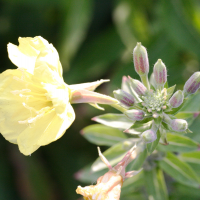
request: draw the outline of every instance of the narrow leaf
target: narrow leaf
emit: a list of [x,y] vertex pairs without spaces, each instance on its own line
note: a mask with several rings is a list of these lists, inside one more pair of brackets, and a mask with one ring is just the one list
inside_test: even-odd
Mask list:
[[82,135],[89,141],[94,144],[98,145],[102,145],[111,146],[117,143],[126,139],[127,139],[127,136],[121,131],[117,129],[113,128],[98,124],[94,124],[96,125],[91,125],[84,128],[81,132]]
[[127,118],[124,114],[119,114],[109,113],[107,114],[101,115],[93,118],[91,119],[97,122],[105,125],[108,126],[115,128],[123,129],[127,129],[131,127],[131,125],[135,122]]
[[166,157],[162,160],[158,162],[161,169],[168,174],[174,179],[179,182],[185,185],[191,186],[192,187],[199,188],[200,184],[198,181],[197,175],[190,166],[186,163],[182,161],[176,156],[173,154],[169,152],[168,152]]
[[167,190],[163,174],[162,170],[160,169],[153,168],[152,170],[148,171],[144,171],[144,182],[146,186],[146,190],[147,190],[149,196],[154,197],[151,199],[158,200],[167,200],[168,198]]
[[194,151],[198,149],[198,143],[187,137],[182,135],[176,134],[167,133],[167,140],[169,144],[168,145],[158,144],[157,150],[162,151],[166,152],[168,151],[177,152],[183,152]]
[[150,143],[147,144],[147,150],[150,155],[156,148],[159,142],[161,135],[159,130],[155,133],[157,134],[157,138],[154,142]]

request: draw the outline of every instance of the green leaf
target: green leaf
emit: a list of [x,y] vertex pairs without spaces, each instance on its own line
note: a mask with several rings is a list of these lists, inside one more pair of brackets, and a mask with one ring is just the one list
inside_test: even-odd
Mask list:
[[200,93],[198,92],[197,92],[189,97],[180,111],[181,112],[196,112],[200,111],[200,103],[199,105],[200,99]]
[[94,117],[95,118],[91,119],[97,122],[105,125],[108,126],[115,128],[123,129],[127,129],[131,127],[131,125],[135,122],[133,121],[128,118],[123,114],[107,113],[109,114],[106,114]]
[[189,138],[188,137],[177,134],[175,134],[167,133],[167,140],[169,144],[168,145],[158,144],[157,150],[162,151],[166,152],[168,151],[177,152],[184,152],[193,151],[198,149],[198,143]]
[[163,160],[159,161],[158,161],[160,168],[164,171],[174,179],[179,182],[185,185],[191,186],[192,187],[199,188],[200,184],[198,180],[197,174],[196,174],[190,166],[186,163],[182,161],[176,156],[173,154],[169,152],[168,152],[166,157]]
[[138,156],[133,160],[133,162],[128,165],[127,170],[127,171],[138,170],[143,166],[143,164],[147,157],[148,155],[146,147],[142,152],[140,152]]
[[63,11],[63,18],[62,29],[58,38],[60,39],[60,43],[59,52],[62,64],[64,69],[67,68],[72,57],[74,56],[85,37],[88,29],[91,18],[93,6],[92,7],[93,1],[91,0],[83,0],[79,2],[71,0],[69,0],[64,2],[66,2],[65,8],[66,8],[64,13]]
[[184,16],[182,1],[178,0],[179,1],[170,0],[168,1],[162,1],[163,7],[162,6],[163,13],[162,11],[163,16],[162,21],[164,25],[165,29],[165,31],[176,46],[183,50],[184,49],[188,51],[190,51],[198,55],[199,57],[199,47],[200,43],[199,34],[192,25],[189,20],[188,21],[185,15]]
[[171,97],[174,92],[176,85],[173,86],[167,89],[167,93],[166,100],[167,100]]
[[151,199],[156,200],[167,200],[168,198],[167,190],[165,182],[163,173],[161,169],[157,169],[155,168],[152,170],[148,171],[144,171],[144,182],[146,186],[146,189],[148,193],[149,198],[151,195]]
[[[103,154],[105,156],[112,166],[116,165],[125,155],[127,151],[127,150],[124,146],[123,142],[121,142],[113,146],[106,150]],[[107,168],[107,166],[102,162],[100,158],[99,158],[93,163],[92,168],[92,169],[94,172]]]
[[96,36],[87,41],[80,50],[76,57],[77,58],[73,60],[72,66],[73,66],[70,70],[70,74],[68,73],[64,74],[64,77],[68,84],[78,82],[76,83],[85,82],[89,77],[91,81],[93,81],[98,78],[103,76],[106,71],[108,66],[118,59],[124,47],[114,27],[110,27]]
[[84,183],[89,183],[87,184],[95,183],[99,177],[103,175],[107,172],[108,172],[108,169],[101,170],[96,172],[93,172],[91,169],[91,164],[90,164],[86,166],[82,169],[75,173],[75,178],[80,181]]
[[133,193],[138,190],[139,187],[143,186],[144,182],[143,175],[143,171],[140,172],[132,177],[127,179],[123,184],[121,192],[121,197],[125,196],[130,193]]
[[135,122],[130,128],[126,130],[126,133],[135,134],[140,134],[148,129],[150,129],[151,125],[152,125],[152,121],[148,121],[150,122],[145,122],[147,123],[143,122],[144,123],[139,122]]
[[130,194],[122,196],[122,198],[120,199],[125,200],[145,200],[145,198],[143,194],[140,193],[142,192],[136,192],[138,193],[134,192],[133,194]]
[[189,152],[180,154],[180,158],[186,162],[198,164],[200,165],[200,151],[197,151],[193,152]]
[[94,124],[96,125],[91,125],[84,128],[81,132],[84,137],[89,141],[94,144],[98,145],[102,145],[111,146],[117,143],[126,139],[127,139],[126,135],[121,131],[117,129],[113,128],[98,124]]
[[185,162],[186,162],[192,167],[194,171],[198,174],[200,180],[200,169],[199,171],[200,167],[200,151],[197,151],[193,152],[183,153],[179,155],[179,158]]
[[148,154],[151,154],[156,148],[159,142],[161,135],[159,130],[155,133],[157,134],[157,138],[154,142],[150,143],[147,144],[147,148]]
[[199,112],[178,112],[175,116],[176,118],[181,119],[185,119],[188,123],[190,126],[199,114]]

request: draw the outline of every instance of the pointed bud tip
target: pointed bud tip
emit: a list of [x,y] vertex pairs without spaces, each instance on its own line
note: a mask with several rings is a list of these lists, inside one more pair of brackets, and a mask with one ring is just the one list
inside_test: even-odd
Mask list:
[[80,129],[80,134],[83,135],[84,135],[84,133],[83,128],[81,131]]
[[98,118],[94,117],[90,119],[93,121],[96,121],[97,119]]

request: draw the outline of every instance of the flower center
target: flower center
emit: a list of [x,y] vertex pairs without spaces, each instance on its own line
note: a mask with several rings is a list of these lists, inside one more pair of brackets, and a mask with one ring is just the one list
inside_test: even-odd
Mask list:
[[166,90],[165,88],[161,91],[157,89],[156,91],[152,91],[148,92],[145,96],[142,96],[143,101],[142,105],[146,108],[148,112],[154,112],[154,111],[158,112],[162,110],[162,109],[166,109],[167,104],[166,99]]

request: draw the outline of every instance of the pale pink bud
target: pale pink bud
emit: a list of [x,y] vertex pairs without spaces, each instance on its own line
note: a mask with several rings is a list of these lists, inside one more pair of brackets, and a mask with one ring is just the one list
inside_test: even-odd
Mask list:
[[199,89],[200,85],[200,72],[195,72],[186,82],[184,86],[184,90],[183,91],[187,94],[192,94],[194,93]]
[[183,102],[184,98],[183,92],[181,90],[177,90],[179,91],[176,91],[170,99],[169,102],[171,106],[171,107],[176,108],[180,106]]
[[157,59],[159,60],[155,63],[153,71],[154,75],[154,79],[157,86],[164,86],[165,82],[166,84],[167,78],[167,72],[165,64],[163,63],[161,59]]
[[71,93],[71,97],[70,102],[73,103],[92,103],[109,104],[117,104],[118,102],[117,100],[113,98],[106,95],[100,94],[96,92],[91,91],[82,89],[78,89],[80,90],[72,90]]
[[116,90],[113,92],[116,99],[122,104],[128,107],[133,106],[135,102],[135,100],[133,96],[126,92],[120,89],[118,90]]
[[149,70],[149,64],[147,52],[145,47],[141,45],[141,44],[139,41],[133,51],[133,58],[135,70],[139,75],[143,75],[148,74]]
[[147,88],[139,81],[135,79],[133,79],[130,77],[129,76],[130,81],[130,85],[135,92],[140,96],[144,96],[147,90]]
[[188,127],[188,124],[186,120],[180,119],[173,119],[170,123],[171,127],[174,131],[181,132],[185,131]]
[[130,109],[132,110],[128,110],[123,113],[130,119],[134,121],[140,121],[144,119],[145,114],[142,110]]
[[145,131],[141,134],[141,137],[145,143],[150,143],[156,140],[157,139],[157,135],[156,132],[150,129]]

